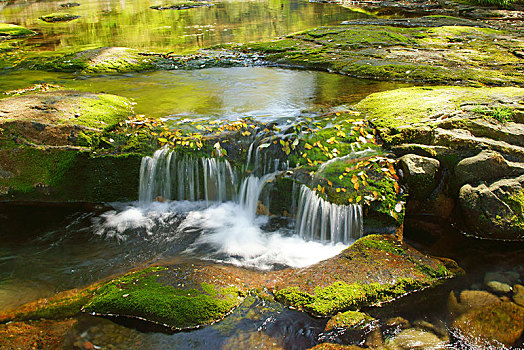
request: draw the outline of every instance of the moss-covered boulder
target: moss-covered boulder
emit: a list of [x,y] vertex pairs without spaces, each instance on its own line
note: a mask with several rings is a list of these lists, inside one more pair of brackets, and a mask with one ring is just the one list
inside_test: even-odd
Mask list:
[[33,31],[21,26],[13,24],[4,23],[0,23],[0,39],[8,39],[26,36],[33,35],[37,33]]
[[45,319],[61,319],[77,315],[82,311],[98,315],[106,315],[134,317],[179,329],[185,329],[213,323],[223,318],[242,302],[246,294],[248,283],[252,283],[254,273],[227,266],[212,265],[201,263],[182,263],[165,267],[150,267],[132,272],[105,282],[97,283],[82,290],[73,290],[61,293],[49,299],[43,299],[0,314],[0,323]]
[[276,299],[288,305],[318,316],[329,316],[348,310],[358,310],[364,306],[372,305],[393,300],[408,293],[433,285],[440,279],[452,277],[461,270],[452,262],[439,260],[422,254],[406,244],[398,241],[391,236],[371,235],[360,239],[339,255],[335,257],[308,267],[296,270],[285,270],[279,273],[279,278],[274,284],[273,288]]
[[[514,54],[515,47],[522,48],[522,39],[518,34],[486,28],[465,25],[458,19],[455,25],[450,25],[448,16],[444,27],[438,24],[438,18],[428,27],[406,28],[392,20],[381,25],[373,24],[374,20],[364,20],[345,26],[322,27],[291,35],[278,41],[246,44],[240,47],[244,52],[256,52],[264,54],[266,59],[281,64],[289,64],[311,68],[331,70],[358,77],[408,81],[423,81],[435,83],[476,84],[502,85],[524,83],[524,75],[516,67],[522,67],[522,60]],[[417,19],[411,19],[416,26]]]
[[[457,220],[465,220],[472,234],[488,238],[508,238],[519,239],[522,235],[519,228],[521,216],[518,195],[519,189],[499,191],[495,195],[488,187],[500,180],[509,180],[523,173],[524,163],[524,89],[515,87],[476,88],[458,87],[413,87],[372,94],[355,106],[378,128],[379,135],[398,157],[408,154],[429,158],[441,164],[435,190],[425,199],[423,189],[411,189],[407,209],[427,212],[447,217],[452,211],[454,203],[459,204],[463,214]],[[409,178],[403,178],[407,183]]]
[[336,328],[364,328],[366,324],[374,321],[374,318],[364,313],[357,311],[348,311],[339,313],[330,319],[327,324],[325,328],[326,332]]
[[29,94],[0,99],[0,127],[2,131],[1,139],[16,139],[18,143],[24,142],[37,145],[58,146],[80,146],[79,138],[87,134],[100,132],[114,125],[132,115],[132,102],[126,98],[114,95],[89,93],[68,90],[66,91],[61,90],[34,94]]

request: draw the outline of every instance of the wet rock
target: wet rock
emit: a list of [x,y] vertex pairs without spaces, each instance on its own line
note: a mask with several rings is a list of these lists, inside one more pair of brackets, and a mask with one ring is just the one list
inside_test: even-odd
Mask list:
[[458,317],[453,324],[454,332],[455,336],[463,339],[467,342],[480,348],[489,347],[496,347],[502,344],[506,346],[512,346],[521,335],[524,329],[524,308],[521,307],[511,302],[501,302],[495,304],[483,306],[483,307],[469,311]]
[[0,348],[5,349],[41,349],[50,350],[63,348],[65,341],[67,335],[77,322],[75,319],[67,319],[58,321],[47,320],[24,322],[13,322],[6,324],[0,324]]
[[44,15],[39,18],[45,22],[51,23],[58,22],[65,22],[72,21],[72,20],[80,18],[81,16],[69,14],[67,13],[51,13],[53,14]]
[[448,331],[445,326],[441,323],[439,325],[435,325],[427,321],[423,320],[417,320],[413,322],[413,328],[419,329],[425,331],[430,332],[436,335],[442,340],[446,342],[449,341]]
[[459,297],[461,306],[463,306],[465,310],[473,309],[492,304],[497,303],[500,301],[498,297],[486,291],[478,290],[465,290],[461,292]]
[[486,181],[486,182],[498,179],[504,177],[518,176],[524,173],[524,165],[519,163],[509,162],[499,153],[494,151],[484,150],[477,154],[476,156],[464,159],[457,164],[455,171],[457,182],[460,186],[466,183],[474,184]]
[[440,166],[440,164],[438,160],[432,158],[424,157],[413,154],[408,154],[403,156],[399,159],[400,165],[403,171],[405,179],[411,194],[417,198],[425,199],[435,188],[436,186],[436,176]]
[[393,327],[401,329],[407,329],[411,327],[410,322],[404,318],[399,316],[397,317],[391,318],[387,320],[385,326],[389,327]]
[[500,294],[505,294],[511,292],[512,288],[509,284],[504,283],[497,281],[490,281],[486,283],[486,285],[492,292]]
[[524,286],[520,285],[521,284],[517,284],[513,286],[513,296],[512,298],[515,303],[520,306],[524,306]]
[[435,350],[440,349],[446,349],[448,345],[433,333],[411,328],[413,329],[402,330],[397,336],[390,340],[386,344],[386,349],[391,350],[422,350],[431,349]]
[[68,3],[60,4],[61,7],[66,8],[70,8],[80,6],[81,4],[74,2],[70,2]]

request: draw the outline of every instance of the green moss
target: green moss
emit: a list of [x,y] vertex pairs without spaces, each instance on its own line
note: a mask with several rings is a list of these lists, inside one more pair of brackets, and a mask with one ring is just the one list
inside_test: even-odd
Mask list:
[[375,320],[374,318],[364,313],[356,311],[348,311],[336,314],[333,318],[330,319],[326,327],[326,330],[330,330],[336,328],[352,328],[359,327]]
[[36,33],[30,30],[18,25],[4,23],[0,23],[0,38],[3,37],[18,37],[37,34]]
[[514,109],[504,106],[497,106],[499,107],[485,108],[477,107],[473,110],[478,114],[493,119],[498,122],[503,124],[514,121],[515,113]]
[[96,291],[96,296],[84,307],[84,311],[102,314],[115,314],[142,317],[146,319],[179,328],[188,328],[210,323],[223,317],[239,304],[241,291],[233,287],[217,289],[211,284],[202,283],[200,288],[180,289],[162,284],[159,280],[162,275],[162,271],[167,271],[167,269],[157,268],[149,268],[136,273],[132,273],[108,283]]
[[131,114],[132,108],[130,101],[126,98],[114,95],[106,94],[100,94],[93,98],[93,97],[80,98],[74,110],[75,114],[79,116],[75,120],[75,124],[97,128],[107,128],[116,124]]
[[507,203],[515,215],[511,220],[512,225],[524,231],[524,188],[518,192],[504,199],[504,202]]
[[287,304],[304,310],[318,316],[327,316],[348,310],[357,310],[361,307],[377,303],[390,301],[407,293],[422,288],[428,284],[410,279],[398,279],[396,283],[392,284],[380,284],[376,283],[368,284],[364,284],[356,283],[348,284],[344,282],[338,281],[329,286],[323,288],[317,287],[313,294],[306,293],[295,287],[285,288],[275,292],[275,298],[280,301]]
[[28,67],[35,69],[64,72],[79,72],[92,73],[131,72],[155,69],[159,57],[142,55],[142,52],[134,49],[113,47],[98,47],[81,50],[69,50],[65,49],[61,51],[32,53],[28,58],[31,63]]
[[355,242],[355,248],[359,245],[366,248],[370,249],[379,250],[385,251],[389,253],[399,255],[403,255],[405,252],[400,242],[393,240],[385,240],[382,236],[378,235],[369,235],[362,238]]
[[90,299],[93,294],[89,291],[80,291],[77,295],[48,302],[43,306],[36,309],[36,310],[25,313],[20,313],[15,315],[13,321],[37,320],[40,319],[62,319],[75,316],[80,313],[82,308]]

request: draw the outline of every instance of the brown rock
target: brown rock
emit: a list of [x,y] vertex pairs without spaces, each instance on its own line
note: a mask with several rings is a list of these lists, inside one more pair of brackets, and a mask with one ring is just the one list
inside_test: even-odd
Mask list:
[[475,309],[486,305],[490,305],[498,302],[501,300],[498,297],[486,291],[478,290],[465,290],[460,293],[460,304],[464,306],[467,309]]
[[500,346],[501,343],[507,346],[512,346],[521,335],[524,329],[524,309],[512,302],[502,302],[490,305],[486,305],[480,308],[471,310],[458,317],[453,324],[454,332],[457,337],[462,338],[468,342],[481,348],[489,346]]
[[520,285],[521,284],[517,284],[513,286],[513,301],[520,306],[524,306],[524,286]]

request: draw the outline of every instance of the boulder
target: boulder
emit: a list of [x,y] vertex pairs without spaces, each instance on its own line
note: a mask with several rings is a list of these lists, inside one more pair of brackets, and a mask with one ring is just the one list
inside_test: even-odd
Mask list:
[[524,173],[524,164],[507,161],[501,154],[495,151],[484,150],[475,156],[463,159],[457,165],[455,169],[456,180],[458,185],[461,186],[467,183],[472,184],[476,184],[482,182],[487,182],[504,177],[518,176]]
[[459,201],[463,214],[464,219],[470,228],[479,236],[486,238],[521,239],[524,235],[524,191],[522,190],[524,182],[524,175],[514,179],[506,179],[500,180],[488,186],[484,184],[474,187],[468,184],[461,187],[459,194]]
[[410,194],[417,198],[424,199],[436,188],[436,176],[440,166],[440,162],[437,160],[432,158],[420,156],[413,154],[408,154],[403,156],[399,159],[400,165],[403,171],[405,180],[410,190]]

